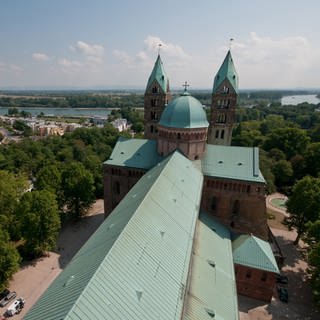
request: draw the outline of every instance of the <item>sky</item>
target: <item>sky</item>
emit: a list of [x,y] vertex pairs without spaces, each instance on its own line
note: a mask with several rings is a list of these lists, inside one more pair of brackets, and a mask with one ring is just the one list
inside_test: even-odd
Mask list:
[[160,54],[172,88],[182,89],[182,85],[186,80],[190,85],[190,89],[212,89],[213,80],[230,46],[230,38],[232,55],[239,77],[239,89],[277,89],[320,88],[320,0],[231,0],[227,1],[207,0],[163,0],[159,1],[137,0],[0,0],[0,89],[110,89],[123,88],[144,89],[158,53],[158,45],[161,44]]

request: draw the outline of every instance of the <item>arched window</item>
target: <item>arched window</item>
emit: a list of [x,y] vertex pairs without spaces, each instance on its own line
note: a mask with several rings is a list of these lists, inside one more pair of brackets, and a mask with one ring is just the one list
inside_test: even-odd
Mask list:
[[115,194],[118,194],[119,196],[120,192],[120,182],[119,181],[115,181],[113,185],[113,187]]
[[261,281],[265,282],[267,279],[267,272],[263,272],[261,277]]
[[234,216],[238,216],[240,211],[240,202],[239,200],[235,200],[233,204],[232,211],[232,215]]
[[214,211],[217,209],[217,198],[216,197],[212,197],[211,202],[211,210]]
[[154,128],[152,124],[150,127],[150,133],[153,133],[154,132]]
[[219,130],[216,130],[215,137],[216,138],[220,137],[219,136]]
[[220,138],[223,139],[224,139],[224,130],[221,130],[221,133]]

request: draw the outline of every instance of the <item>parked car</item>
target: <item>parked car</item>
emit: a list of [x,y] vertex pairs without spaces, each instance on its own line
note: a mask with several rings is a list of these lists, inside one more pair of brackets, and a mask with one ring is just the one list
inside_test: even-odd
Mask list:
[[277,287],[278,293],[278,294],[280,301],[287,303],[288,303],[288,292],[286,288],[279,286]]
[[16,292],[12,291],[14,292],[9,292],[0,302],[0,307],[4,307],[5,306],[12,300],[17,296]]
[[[8,289],[3,290],[0,294],[0,301],[7,296],[10,292]],[[0,319],[1,320],[1,317]]]
[[25,301],[22,297],[16,300],[10,305],[6,311],[5,315],[9,317],[20,313],[25,304]]
[[276,280],[277,283],[286,284],[288,283],[288,277],[283,275],[279,275],[281,274],[277,275]]

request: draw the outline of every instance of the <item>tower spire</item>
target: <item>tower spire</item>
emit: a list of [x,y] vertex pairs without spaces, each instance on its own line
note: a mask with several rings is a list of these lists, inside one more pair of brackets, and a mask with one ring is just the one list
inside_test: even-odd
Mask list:
[[158,55],[156,60],[152,71],[149,77],[148,82],[146,88],[144,99],[144,124],[145,128],[144,132],[145,138],[150,139],[156,139],[157,135],[157,125],[163,111],[165,107],[171,99],[171,95],[169,85],[169,81],[167,76],[162,62],[160,56],[160,49],[162,45],[159,42],[158,47]]
[[[211,115],[208,139],[208,144],[231,145],[232,133],[235,121],[235,112],[237,101],[238,77],[234,66],[232,56],[229,48],[229,50],[219,70],[214,79],[213,90],[212,94]],[[230,47],[231,49],[232,38],[230,40]]]

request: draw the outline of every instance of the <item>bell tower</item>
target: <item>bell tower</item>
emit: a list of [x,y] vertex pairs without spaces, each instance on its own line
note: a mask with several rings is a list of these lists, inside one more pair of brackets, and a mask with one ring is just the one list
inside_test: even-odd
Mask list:
[[234,65],[230,50],[229,50],[219,70],[214,79],[213,90],[212,95],[211,114],[208,138],[208,143],[216,145],[231,145],[232,133],[235,121],[235,113],[237,101],[238,77]]
[[146,139],[156,139],[158,131],[157,127],[162,113],[165,107],[171,100],[171,95],[169,85],[169,80],[165,72],[162,61],[158,53],[158,56],[151,74],[148,81],[144,97],[144,135]]

